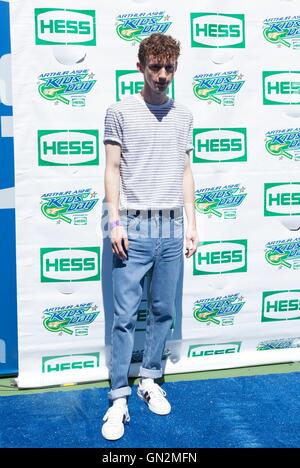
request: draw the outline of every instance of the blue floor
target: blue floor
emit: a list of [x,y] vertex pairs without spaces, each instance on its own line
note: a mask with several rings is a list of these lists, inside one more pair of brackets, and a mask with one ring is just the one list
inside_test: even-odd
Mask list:
[[203,447],[300,447],[300,373],[288,373],[259,376],[167,383],[163,384],[173,408],[169,416],[158,416],[150,412],[143,401],[137,398],[135,386],[129,404],[131,422],[126,428],[124,437],[116,442],[105,441],[102,437],[100,431],[102,417],[107,408],[107,389],[100,388],[62,392],[51,392],[28,395],[20,395],[0,398],[0,447],[101,447],[105,448],[120,447],[126,448],[133,447],[153,448],[158,447],[180,448]]

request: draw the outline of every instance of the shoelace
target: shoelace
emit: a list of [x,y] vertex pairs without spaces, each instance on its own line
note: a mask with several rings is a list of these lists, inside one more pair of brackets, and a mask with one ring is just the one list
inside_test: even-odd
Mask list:
[[148,392],[149,395],[160,398],[161,396],[165,397],[166,395],[166,393],[158,384],[154,383],[150,385],[149,385],[145,388],[142,387],[144,392]]
[[122,412],[122,408],[118,406],[113,406],[109,408],[103,418],[103,421],[107,421],[109,417],[111,424],[114,425],[119,425],[121,421],[122,423],[125,415],[125,422],[129,422],[130,420],[129,412],[127,406]]

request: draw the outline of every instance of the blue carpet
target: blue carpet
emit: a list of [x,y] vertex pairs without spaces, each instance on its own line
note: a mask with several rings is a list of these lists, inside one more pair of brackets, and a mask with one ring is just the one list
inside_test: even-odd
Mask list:
[[166,383],[162,384],[174,408],[170,415],[161,417],[151,413],[143,402],[137,398],[135,385],[129,404],[131,422],[126,428],[124,437],[116,442],[105,441],[100,434],[100,430],[102,417],[107,408],[107,389],[91,389],[62,392],[50,392],[39,394],[0,397],[0,447],[101,447],[105,448],[120,447],[168,448],[231,447],[235,448],[274,447],[300,447],[300,394],[299,373],[289,373],[260,376]]

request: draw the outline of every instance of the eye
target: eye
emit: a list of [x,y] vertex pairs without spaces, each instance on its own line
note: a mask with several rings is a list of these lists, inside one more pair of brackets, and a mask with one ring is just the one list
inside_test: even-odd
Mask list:
[[157,64],[152,64],[154,65],[149,65],[150,70],[157,72],[158,71],[161,69],[161,66]]

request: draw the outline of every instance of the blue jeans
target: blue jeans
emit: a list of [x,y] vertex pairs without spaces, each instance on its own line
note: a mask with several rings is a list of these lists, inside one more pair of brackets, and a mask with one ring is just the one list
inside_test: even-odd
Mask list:
[[127,232],[129,244],[127,255],[127,259],[123,260],[113,253],[112,281],[113,285],[114,317],[111,344],[111,389],[108,395],[111,400],[131,395],[131,388],[128,384],[128,374],[131,361],[134,343],[134,334],[139,306],[142,299],[144,279],[149,272],[149,312],[146,323],[145,347],[139,376],[143,377],[158,378],[162,376],[162,358],[168,333],[170,329],[174,318],[176,290],[183,259],[183,245],[184,233],[183,208],[175,208],[168,210],[127,210],[120,213],[121,221]]

